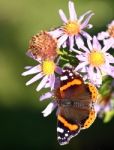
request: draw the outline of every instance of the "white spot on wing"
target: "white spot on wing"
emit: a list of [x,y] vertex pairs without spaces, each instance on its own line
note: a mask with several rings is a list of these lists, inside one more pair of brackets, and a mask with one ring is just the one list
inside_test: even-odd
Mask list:
[[60,137],[59,135],[58,140],[62,138]]
[[69,78],[66,76],[62,76],[61,78],[62,82],[63,80],[67,80]]
[[67,137],[68,135],[66,132],[65,136]]
[[63,133],[65,131],[61,128],[57,127],[57,132]]
[[73,73],[70,73],[69,76],[73,76]]

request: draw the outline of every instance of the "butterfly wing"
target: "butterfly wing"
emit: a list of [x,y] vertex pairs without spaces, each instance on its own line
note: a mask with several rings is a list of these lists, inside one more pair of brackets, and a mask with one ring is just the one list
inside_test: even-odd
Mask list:
[[69,143],[70,139],[77,135],[79,133],[80,129],[80,125],[79,124],[75,122],[76,123],[71,123],[71,122],[67,120],[63,117],[60,115],[58,115],[57,120],[58,118],[57,129],[57,138],[60,145],[64,145]]

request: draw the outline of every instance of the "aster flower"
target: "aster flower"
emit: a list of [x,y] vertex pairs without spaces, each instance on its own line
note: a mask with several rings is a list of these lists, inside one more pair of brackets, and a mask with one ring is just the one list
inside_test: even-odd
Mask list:
[[111,92],[107,95],[105,96],[101,96],[101,97],[98,104],[95,105],[95,107],[96,113],[97,113],[99,118],[104,118],[104,121],[107,122],[114,116],[114,92],[113,91]]
[[29,43],[29,48],[27,52],[27,54],[28,56],[33,58],[34,59],[39,61],[40,60],[44,60],[48,59],[53,60],[58,56],[57,51],[57,40],[51,36],[48,32],[43,32],[43,31],[33,36]]
[[[107,44],[111,41],[110,40],[112,41],[113,39],[113,44],[114,42],[114,19],[108,26],[107,30],[100,33],[98,33],[98,38],[99,40],[103,40],[105,44]],[[114,44],[112,46],[112,48],[114,48]]]
[[51,89],[51,91],[54,87],[55,82],[56,78],[55,77],[55,73],[59,73],[61,72],[61,68],[56,65],[53,61],[49,60],[46,60],[42,62],[41,63],[34,67],[29,67],[31,68],[21,74],[24,76],[31,75],[33,74],[36,74],[33,78],[26,83],[26,85],[30,85],[30,84],[34,83],[34,82],[39,80],[42,79],[41,81],[36,89],[38,91],[42,89],[44,87],[50,87]]
[[[66,16],[63,11],[63,10],[60,9],[59,12],[59,14],[63,22],[63,25],[55,30],[53,31],[48,32],[54,37],[58,38],[58,47],[60,48],[62,46],[64,47],[69,46],[70,48],[70,50],[74,50],[73,48],[75,44],[79,47],[84,44],[82,37],[83,36],[88,39],[91,39],[91,37],[88,33],[84,31],[86,29],[84,28],[89,28],[89,30],[92,26],[89,22],[90,18],[93,16],[93,12],[92,14],[91,11],[86,12],[86,13],[79,17],[79,18],[78,20],[77,15],[75,11],[74,3],[71,1],[70,0],[68,4],[69,12],[70,16],[68,20]],[[87,17],[84,21],[84,19],[87,15]]]
[[98,86],[102,83],[102,77],[105,75],[111,75],[112,77],[114,76],[112,70],[112,66],[113,68],[112,64],[114,63],[114,57],[110,54],[107,52],[112,45],[113,41],[110,41],[107,46],[106,44],[103,48],[102,48],[99,42],[96,37],[97,36],[94,36],[92,41],[94,42],[92,44],[90,40],[87,40],[88,48],[84,46],[83,46],[80,48],[84,51],[80,53],[80,54],[76,56],[80,62],[78,66],[76,67],[76,71],[81,71],[79,72],[85,71],[89,80],[94,84]]

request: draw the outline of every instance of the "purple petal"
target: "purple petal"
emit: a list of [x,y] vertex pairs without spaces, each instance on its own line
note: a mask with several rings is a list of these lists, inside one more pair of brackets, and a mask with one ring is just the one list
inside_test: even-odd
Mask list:
[[109,50],[112,46],[114,43],[114,39],[112,38],[108,39],[107,38],[105,45],[102,49],[103,52],[105,52]]
[[102,71],[108,74],[111,74],[111,65],[106,61],[104,65],[102,65]]
[[[114,78],[114,67],[112,65],[110,68],[111,70],[111,74],[108,74]],[[114,80],[113,83],[114,84]],[[113,85],[113,86],[114,86],[114,85]]]
[[63,43],[65,42],[68,37],[69,36],[65,34],[61,36],[58,40],[58,47],[60,48]]
[[83,45],[83,46],[80,47],[82,50],[88,53],[90,53],[89,49]]
[[46,93],[40,97],[40,101],[42,101],[46,99],[48,99],[52,97],[52,93],[50,92],[48,92]]
[[81,55],[77,55],[75,56],[79,59],[77,60],[83,61],[87,61],[87,58],[85,56]]
[[81,33],[86,39],[91,40],[92,40],[92,37],[86,32],[82,30],[81,29]]
[[101,50],[101,46],[97,38],[96,37],[95,35],[93,38],[93,49],[100,50]]
[[99,113],[101,110],[101,106],[99,104],[95,104],[95,109],[96,113]]
[[113,50],[114,48],[114,43],[112,46]]
[[100,70],[96,67],[96,72],[94,72],[94,67],[90,65],[88,69],[89,81],[90,79],[91,83],[95,84],[97,86],[101,85],[102,81],[102,78]]
[[86,28],[89,22],[89,21],[94,14],[95,13],[91,13],[85,20],[81,25],[81,29],[82,29]]
[[60,78],[58,77],[55,78],[55,83],[54,88],[56,89],[60,87]]
[[33,59],[35,59],[35,58],[31,52],[31,50],[28,50],[26,53],[27,56]]
[[46,117],[51,114],[53,110],[57,107],[57,104],[54,102],[52,102],[49,104],[48,105],[42,112],[44,117]]
[[38,91],[42,89],[45,85],[48,80],[48,76],[46,75],[39,84],[37,88],[36,87],[36,91]]
[[30,68],[30,70],[28,70],[22,73],[22,76],[25,76],[37,73],[41,71],[41,65],[37,65],[37,66]]
[[90,65],[88,68],[88,72],[89,76],[91,76],[92,78],[94,71],[94,67]]
[[110,27],[114,26],[114,19],[109,25],[108,23],[108,27]]
[[70,19],[70,21],[76,21],[77,19],[77,15],[75,10],[74,3],[71,1],[69,1],[68,5],[69,9]]
[[90,40],[88,39],[87,38],[87,43],[90,50],[90,51],[94,49],[93,48]]
[[79,49],[80,48],[84,46],[84,43],[81,37],[82,36],[77,35],[79,36],[75,36],[76,43]]
[[93,11],[90,11],[92,10],[88,11],[79,17],[78,21],[81,23],[85,16],[91,13]]
[[58,66],[56,66],[55,72],[59,74],[63,73],[62,72],[62,68]]
[[109,33],[107,32],[102,32],[97,34],[99,35],[97,36],[98,40],[102,40],[109,37]]
[[74,36],[69,36],[70,49],[71,51],[73,49],[74,45]]
[[55,80],[55,74],[52,74],[50,77],[50,82],[51,92],[54,88]]
[[114,63],[114,58],[111,54],[107,53],[105,53],[106,60],[110,61],[108,62],[110,63]]
[[43,75],[44,74],[40,73],[35,76],[30,80],[25,84],[28,85],[29,85],[43,77]]
[[66,23],[68,22],[67,18],[63,11],[63,10],[60,9],[59,12],[59,14],[63,22]]
[[79,63],[79,65],[74,69],[77,71],[84,67],[89,63],[87,62],[81,62],[83,63]]
[[62,46],[64,48],[68,47],[67,46],[67,42],[65,41]]
[[48,32],[52,37],[53,35],[53,38],[57,38],[61,36],[63,33],[60,29],[56,29],[56,30]]

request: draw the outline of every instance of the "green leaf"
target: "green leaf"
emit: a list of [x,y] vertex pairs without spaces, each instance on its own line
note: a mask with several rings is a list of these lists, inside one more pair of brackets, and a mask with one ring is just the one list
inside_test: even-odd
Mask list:
[[114,110],[112,110],[105,113],[104,121],[103,119],[104,123],[108,123],[110,120],[111,122],[111,120],[114,116]]

